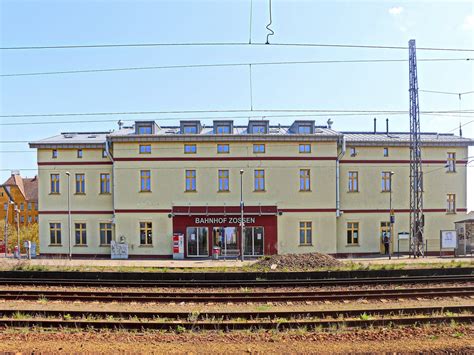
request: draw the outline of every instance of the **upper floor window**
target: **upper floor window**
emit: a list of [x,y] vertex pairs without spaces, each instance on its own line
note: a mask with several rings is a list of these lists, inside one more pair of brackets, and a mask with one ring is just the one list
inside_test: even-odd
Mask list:
[[53,194],[59,194],[60,190],[60,175],[58,174],[51,174],[50,177],[50,193]]
[[391,191],[391,179],[392,173],[390,172],[382,172],[381,175],[382,180],[381,181],[381,188],[382,192],[387,192]]
[[112,238],[112,224],[110,223],[100,223],[99,225],[100,239],[100,245],[110,245]]
[[140,244],[143,245],[152,245],[152,222],[141,222],[139,223],[140,229]]
[[228,192],[229,190],[229,170],[219,170],[218,173],[218,191],[221,192]]
[[110,193],[110,174],[106,173],[101,173],[100,176],[100,193],[102,194],[106,194]]
[[52,158],[57,158],[58,156],[58,151],[55,149],[53,149],[52,152]]
[[151,174],[150,170],[141,170],[140,173],[140,191],[143,192],[147,192],[151,191]]
[[83,156],[83,151],[82,149],[78,149],[77,152],[77,158],[82,158]]
[[139,135],[152,134],[152,132],[153,130],[151,125],[139,125],[138,128],[137,132]]
[[254,191],[265,191],[265,171],[261,169],[259,169],[254,171]]
[[386,146],[384,149],[383,147],[383,153],[384,157],[388,157],[389,155],[389,150]]
[[197,148],[196,144],[185,144],[184,147],[184,153],[187,154],[193,154],[197,152]]
[[311,151],[311,144],[300,144],[299,147],[299,153],[310,153]]
[[86,223],[75,223],[75,241],[76,245],[87,245],[87,244]]
[[230,134],[230,125],[219,125],[218,127],[217,125],[216,132],[218,134]]
[[32,202],[28,202],[28,207],[27,207],[30,212],[32,209],[32,204],[33,206]]
[[217,153],[229,153],[230,151],[230,149],[229,144],[218,144],[217,147]]
[[252,125],[252,129],[251,133],[254,134],[262,134],[266,133],[266,126],[264,125]]
[[300,245],[311,245],[312,243],[312,222],[300,222],[299,225]]
[[446,163],[447,172],[455,172],[456,170],[456,154],[453,152],[448,152],[447,155],[447,165]]
[[185,173],[185,191],[188,192],[192,192],[196,191],[196,170],[186,170]]
[[183,127],[184,133],[185,134],[197,134],[197,126],[195,125],[187,125]]
[[298,134],[311,134],[312,130],[312,127],[308,125],[299,125],[298,128]]
[[456,198],[455,199],[456,195],[454,194],[447,194],[447,213],[456,213],[456,206],[455,202]]
[[85,192],[85,174],[76,174],[75,176],[76,194],[84,194]]
[[263,144],[254,144],[253,147],[253,152],[256,153],[265,153],[265,145]]
[[147,144],[145,145],[139,145],[139,153],[142,154],[150,154],[151,152],[151,145]]
[[350,155],[351,157],[355,157],[357,155],[356,148],[354,147],[350,147]]
[[347,225],[347,244],[349,245],[354,244],[358,244],[359,242],[359,223],[357,222],[348,222]]
[[28,216],[27,219],[28,223],[31,223],[32,221],[32,216]]
[[24,211],[24,203],[20,203],[20,210],[23,211]]
[[358,172],[353,171],[349,171],[351,172],[348,172],[348,191],[351,192],[358,192]]
[[310,169],[300,169],[300,191],[310,191]]
[[49,224],[50,234],[50,244],[53,245],[61,245],[61,223],[51,223]]

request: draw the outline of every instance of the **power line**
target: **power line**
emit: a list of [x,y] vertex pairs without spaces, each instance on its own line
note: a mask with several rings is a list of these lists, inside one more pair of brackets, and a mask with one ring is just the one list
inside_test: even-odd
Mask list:
[[[53,45],[31,46],[20,46],[0,47],[0,50],[5,50],[9,51],[18,50],[37,50],[60,49],[83,49],[88,48],[92,49],[103,48],[124,48],[128,47],[132,48],[143,47],[187,47],[218,46],[264,46],[268,47],[273,46],[284,46],[289,47],[293,46],[298,47],[317,47],[340,48],[382,49],[399,50],[408,50],[407,46],[366,45],[356,44],[313,43],[257,43],[237,42],[185,42],[181,43],[127,43],[123,44],[115,43],[95,44],[73,45]],[[417,50],[438,51],[474,52],[474,49],[464,48],[423,47],[418,47]]]
[[474,91],[460,92],[451,92],[441,91],[425,90],[419,89],[420,92],[432,93],[441,94],[454,95],[458,96],[461,95],[465,95],[474,93]]
[[[401,110],[355,110],[343,109],[339,110],[329,109],[255,109],[251,110],[247,109],[235,109],[233,110],[193,110],[171,111],[142,111],[108,112],[97,112],[75,113],[58,113],[36,114],[22,114],[0,115],[0,118],[11,118],[34,117],[55,117],[78,116],[95,116],[118,115],[138,115],[161,114],[182,114],[205,113],[221,113],[254,112],[261,112],[263,117],[265,112],[290,112],[323,113],[326,115],[330,115],[339,113],[356,114],[364,113],[365,114],[407,114],[409,111]],[[458,111],[448,110],[444,111],[440,110],[426,111],[421,113],[438,113],[442,114],[453,113],[474,113],[474,109],[465,109],[467,110]]]
[[[201,68],[220,67],[235,67],[252,65],[257,66],[280,65],[325,64],[369,63],[383,63],[408,62],[408,59],[351,59],[349,60],[322,60],[300,61],[286,61],[243,63],[226,63],[204,64],[173,65],[163,66],[122,67],[116,68],[83,69],[79,70],[60,71],[38,72],[14,73],[0,74],[0,77],[38,76],[50,75],[78,74],[129,71],[156,70],[169,69]],[[421,59],[418,61],[435,62],[458,61],[474,61],[474,58],[434,58],[432,59]]]

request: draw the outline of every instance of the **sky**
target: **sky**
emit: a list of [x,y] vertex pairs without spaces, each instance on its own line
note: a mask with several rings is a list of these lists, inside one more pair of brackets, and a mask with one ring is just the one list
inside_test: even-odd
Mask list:
[[[0,47],[149,43],[241,43],[241,45],[125,47],[27,50],[0,50],[0,74],[199,64],[392,59],[408,60],[408,49],[370,49],[274,45],[279,44],[347,44],[407,47],[409,39],[415,39],[418,47],[474,49],[474,3],[470,1],[307,1],[273,0],[270,45],[265,45],[269,20],[269,0],[171,1],[44,1],[0,0]],[[181,119],[199,119],[209,125],[213,118],[234,117],[235,124],[246,124],[249,116],[268,117],[273,124],[290,124],[297,117],[269,117],[286,114],[275,110],[409,110],[408,84],[409,72],[408,61],[396,62],[252,65],[252,93],[248,66],[184,68],[0,77],[0,115],[68,113],[118,113],[113,115],[69,117],[0,117],[0,178],[3,182],[15,168],[21,170],[22,175],[34,176],[36,167],[35,150],[28,148],[27,142],[69,131],[108,131],[116,128],[118,119],[128,123],[138,119],[156,119],[162,125],[174,125]],[[425,90],[459,93],[474,91],[474,52],[419,50],[417,51],[419,88]],[[459,124],[463,124],[463,136],[474,138],[474,112],[459,114],[459,110],[474,110],[474,94],[456,95],[420,92],[421,130],[457,133]],[[385,118],[390,118],[391,131],[407,131],[410,126],[408,114],[392,115],[340,116],[322,113],[318,116],[307,114],[319,124],[325,124],[328,118],[332,118],[336,130],[372,130],[374,117],[378,118],[379,130],[385,129]],[[469,209],[474,209],[474,175],[471,162],[468,180]],[[196,111],[178,114],[125,115],[120,112]],[[433,116],[424,111],[454,111],[448,115]],[[422,61],[435,58],[473,59],[460,61]],[[98,122],[70,123],[77,120]],[[474,156],[472,147],[468,156]]]

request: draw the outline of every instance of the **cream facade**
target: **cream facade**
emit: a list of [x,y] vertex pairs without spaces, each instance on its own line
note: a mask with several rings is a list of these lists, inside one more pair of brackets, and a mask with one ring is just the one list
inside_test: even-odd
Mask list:
[[[255,256],[278,253],[301,253],[317,251],[337,255],[381,253],[381,237],[389,225],[390,196],[395,217],[392,250],[398,249],[397,234],[409,231],[409,135],[405,133],[336,132],[329,127],[315,126],[314,121],[297,121],[290,126],[270,126],[268,121],[249,121],[248,126],[234,126],[232,121],[219,120],[210,127],[203,127],[199,121],[181,121],[179,127],[161,127],[152,121],[137,121],[133,127],[123,127],[113,132],[66,133],[29,144],[38,151],[41,251],[48,255],[110,255],[110,240],[123,240],[128,244],[130,257],[171,257],[173,250],[173,234],[183,234],[186,257],[209,257],[215,247],[228,256],[239,256],[241,248],[240,212],[241,182],[244,205],[244,255]],[[423,149],[425,232],[429,252],[439,251],[439,230],[454,228],[454,222],[466,213],[466,167],[469,145],[473,145],[473,140],[448,134],[424,133],[422,137]],[[399,249],[406,249],[407,245],[402,242]]]

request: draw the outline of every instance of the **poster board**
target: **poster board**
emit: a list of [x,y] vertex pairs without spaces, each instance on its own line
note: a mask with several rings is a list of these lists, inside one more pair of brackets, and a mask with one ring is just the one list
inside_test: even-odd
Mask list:
[[457,247],[457,235],[455,230],[441,230],[440,233],[440,237],[441,249],[456,249]]

